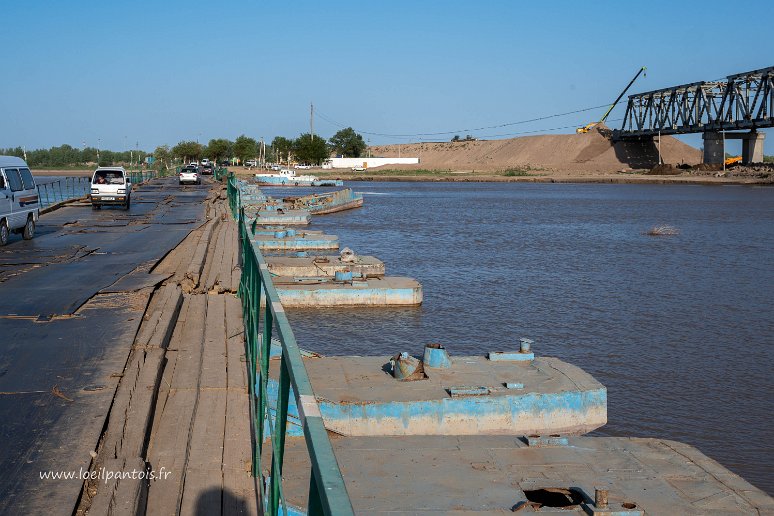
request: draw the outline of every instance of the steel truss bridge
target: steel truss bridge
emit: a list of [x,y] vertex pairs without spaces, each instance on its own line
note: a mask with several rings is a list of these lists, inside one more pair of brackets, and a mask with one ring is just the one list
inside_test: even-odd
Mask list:
[[774,66],[757,70],[728,76],[725,81],[697,82],[629,96],[626,111],[621,129],[613,131],[613,138],[617,140],[661,135],[749,130],[754,133],[758,129],[774,126]]

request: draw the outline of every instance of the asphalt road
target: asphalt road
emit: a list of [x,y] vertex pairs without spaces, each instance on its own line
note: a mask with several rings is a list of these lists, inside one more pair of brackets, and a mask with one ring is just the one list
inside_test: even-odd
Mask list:
[[87,471],[105,421],[118,382],[153,286],[166,278],[150,272],[154,264],[204,221],[204,201],[210,185],[179,187],[175,179],[163,179],[139,187],[133,192],[131,211],[109,208],[93,211],[88,204],[65,207],[40,217],[35,239],[23,242],[20,235],[13,235],[10,245],[0,248],[0,514],[72,514],[83,483],[80,479],[41,479],[48,471],[80,473],[81,468]]

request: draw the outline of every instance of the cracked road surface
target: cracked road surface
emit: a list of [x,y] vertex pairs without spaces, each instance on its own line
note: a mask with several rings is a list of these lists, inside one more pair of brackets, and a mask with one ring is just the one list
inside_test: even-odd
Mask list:
[[179,187],[175,179],[162,179],[135,189],[130,212],[107,207],[93,212],[89,204],[72,205],[41,216],[35,239],[26,242],[15,234],[8,246],[0,248],[0,492],[0,514],[19,513],[73,514],[83,482],[78,478],[66,480],[40,479],[48,471],[78,472],[88,468],[116,388],[153,287],[168,276],[150,273],[154,265],[204,221],[208,183],[198,187]]

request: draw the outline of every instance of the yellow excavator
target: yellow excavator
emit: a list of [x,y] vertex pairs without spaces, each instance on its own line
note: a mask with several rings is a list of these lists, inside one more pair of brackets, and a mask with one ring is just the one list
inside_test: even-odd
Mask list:
[[733,157],[729,157],[725,159],[725,165],[727,166],[738,163],[741,163],[742,160],[742,156],[735,156]]
[[642,66],[633,78],[616,99],[608,109],[603,116],[599,121],[590,123],[584,126],[577,128],[576,131],[577,134],[583,134],[587,133],[592,129],[598,125],[604,122],[614,108],[620,100],[625,94],[633,84],[639,76],[641,74],[646,71],[646,67]]

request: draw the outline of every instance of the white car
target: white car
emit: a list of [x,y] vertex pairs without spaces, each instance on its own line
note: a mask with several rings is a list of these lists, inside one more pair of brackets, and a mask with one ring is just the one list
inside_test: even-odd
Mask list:
[[209,164],[210,162],[210,160],[206,158],[203,158],[201,161],[201,165],[204,166]]
[[102,206],[110,205],[123,207],[125,211],[130,209],[132,183],[128,181],[125,169],[122,167],[100,167],[94,172],[91,183],[91,199],[92,209],[101,209]]
[[298,169],[302,169],[305,170],[313,168],[309,165],[298,165],[294,168]]
[[253,159],[252,159],[244,162],[244,166],[247,167],[257,167],[258,165],[258,164],[257,160]]
[[354,166],[356,167],[352,167],[352,171],[357,172],[361,172],[366,170],[366,168],[362,166]]
[[25,241],[33,238],[35,230],[35,224],[38,219],[40,206],[38,193],[35,182],[29,168],[23,159],[13,156],[0,156],[0,246],[7,245],[11,233],[21,233]]
[[195,184],[201,184],[201,179],[195,167],[189,167],[182,168],[179,175],[179,184],[182,185],[186,183]]

